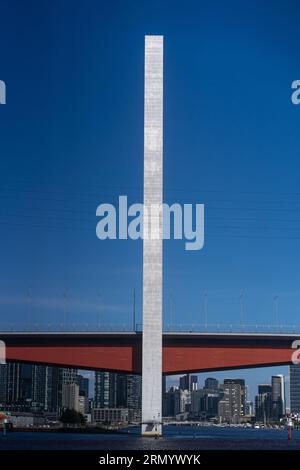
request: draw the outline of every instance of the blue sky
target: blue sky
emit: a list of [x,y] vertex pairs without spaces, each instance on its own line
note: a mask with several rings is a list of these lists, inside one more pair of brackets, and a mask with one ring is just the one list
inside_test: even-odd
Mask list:
[[[119,194],[127,194],[130,202],[142,202],[143,148],[143,51],[145,34],[163,34],[165,38],[164,197],[166,202],[205,203],[205,248],[198,252],[186,252],[182,241],[165,242],[164,260],[165,320],[169,315],[169,292],[172,296],[174,322],[204,322],[203,297],[207,290],[209,322],[239,323],[239,292],[244,289],[245,322],[271,323],[275,321],[274,295],[278,296],[279,322],[289,324],[299,323],[299,277],[300,205],[298,144],[300,108],[291,104],[291,82],[300,78],[299,1],[230,1],[226,2],[174,1],[11,1],[1,1],[0,32],[0,78],[7,84],[7,105],[0,107],[0,303],[1,321],[28,321],[28,288],[31,292],[30,317],[37,322],[62,321],[66,291],[68,317],[74,321],[95,322],[100,311],[102,322],[131,322],[133,288],[137,294],[137,312],[141,315],[142,244],[135,241],[100,241],[95,237],[96,207],[103,202],[116,202]],[[268,369],[249,373],[249,380],[258,382],[270,375]]]

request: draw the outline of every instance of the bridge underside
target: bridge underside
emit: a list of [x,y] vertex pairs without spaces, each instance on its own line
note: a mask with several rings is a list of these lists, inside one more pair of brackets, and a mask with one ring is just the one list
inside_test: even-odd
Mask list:
[[[6,357],[8,361],[13,361],[52,365],[77,368],[141,374],[142,366],[142,333],[131,333],[0,333],[0,337],[6,344]],[[290,364],[292,359],[292,343],[299,335],[220,334],[179,333],[164,333],[163,338],[163,374],[175,374],[191,372],[197,372]]]

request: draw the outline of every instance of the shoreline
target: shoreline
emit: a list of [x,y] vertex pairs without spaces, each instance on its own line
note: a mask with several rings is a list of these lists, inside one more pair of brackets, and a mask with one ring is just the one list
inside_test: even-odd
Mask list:
[[26,427],[15,427],[9,431],[10,433],[19,432],[47,433],[76,434],[121,434],[123,430],[119,430],[100,428],[76,428],[71,427],[65,428],[44,428],[34,427],[30,428]]

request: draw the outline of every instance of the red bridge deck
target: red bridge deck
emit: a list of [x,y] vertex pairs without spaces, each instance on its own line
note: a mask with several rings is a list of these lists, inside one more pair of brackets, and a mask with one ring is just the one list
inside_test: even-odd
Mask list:
[[[6,353],[8,361],[14,361],[47,364],[69,367],[141,374],[142,334],[133,332],[97,333],[30,333],[0,333],[0,339],[6,343]],[[294,340],[300,339],[300,334],[285,334],[213,333],[163,333],[163,374],[172,374],[219,370],[291,364],[293,351],[292,344]]]

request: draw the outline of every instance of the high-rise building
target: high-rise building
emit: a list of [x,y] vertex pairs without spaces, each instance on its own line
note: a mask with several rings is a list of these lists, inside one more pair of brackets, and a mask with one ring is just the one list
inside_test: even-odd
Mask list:
[[242,408],[242,397],[243,393],[241,383],[238,383],[229,379],[225,379],[223,384],[220,387],[222,391],[222,396],[218,404],[218,412],[220,421],[235,424],[241,423],[240,422],[243,406]]
[[13,406],[13,407],[19,403],[20,393],[20,368],[21,364],[17,363],[8,363],[7,366],[7,374],[6,395],[6,399],[7,403],[8,403]]
[[1,400],[5,405],[9,405],[13,409],[14,405],[18,404],[19,400],[19,385],[20,367],[20,363],[8,363],[0,366],[1,379]]
[[254,409],[253,402],[251,401],[246,401],[245,408],[245,416],[251,416],[251,418],[254,414]]
[[62,385],[60,378],[61,373],[61,369],[57,367],[38,365],[33,365],[32,384],[32,391],[33,401],[32,405],[35,410],[44,410],[46,411],[60,413],[62,404],[62,393],[61,389]]
[[142,400],[142,377],[139,375],[135,375],[129,374],[131,375],[127,375],[127,407],[129,411],[129,418],[131,422],[141,422]]
[[95,381],[94,404],[94,408],[116,408],[117,394],[117,387],[116,389],[117,381],[117,373],[103,372],[95,372]]
[[41,410],[43,409],[48,410],[48,399],[46,398],[47,378],[46,376],[48,367],[46,366],[34,365],[32,373],[32,398],[33,400],[32,405],[34,409]]
[[129,374],[121,374],[106,372],[96,372],[95,377],[94,408],[100,409],[107,408],[115,409],[116,408],[127,408],[129,411],[129,421],[140,422],[141,418],[142,384],[142,380],[141,376]]
[[0,407],[4,407],[6,403],[7,389],[6,391],[7,385],[7,365],[1,365],[0,363]]
[[62,406],[62,391],[61,393],[62,386],[62,382],[60,379],[62,373],[62,369],[55,367],[47,367],[46,372],[46,377],[45,394],[46,392],[45,402],[48,403],[47,406],[48,411],[60,413]]
[[179,389],[183,391],[186,390],[190,391],[191,393],[193,390],[197,390],[198,382],[198,377],[195,375],[186,374],[186,375],[180,377],[179,380]]
[[272,417],[273,421],[279,421],[281,417],[285,414],[285,396],[284,379],[283,375],[275,375],[277,376],[272,376]]
[[171,389],[163,394],[162,409],[163,417],[174,417],[175,415],[175,404],[174,399],[175,401],[174,393],[174,389],[172,386]]
[[204,388],[210,390],[218,390],[219,386],[219,383],[217,379],[213,378],[206,378],[204,384]]
[[190,392],[196,391],[198,387],[198,376],[196,375],[191,375],[190,378],[189,388]]
[[201,415],[203,411],[203,398],[205,395],[205,390],[203,389],[199,389],[197,390],[192,392],[191,397],[191,414],[193,418],[199,418]]
[[66,383],[68,384],[63,384],[62,395],[62,405],[63,409],[72,409],[76,411],[79,411],[79,386],[75,383]]
[[1,389],[0,393],[1,401],[5,407],[11,409],[11,410],[26,411],[30,410],[32,399],[32,367],[31,365],[16,363],[9,363],[5,365],[1,365],[0,372],[0,377]]
[[0,402],[3,407],[15,411],[29,411],[31,410],[48,411],[60,413],[62,406],[62,389],[64,384],[71,383],[75,383],[75,379],[77,375],[77,370],[73,369],[63,369],[55,367],[40,365],[30,365],[18,363],[8,363],[0,367]]
[[125,374],[117,374],[116,381],[116,407],[119,408],[126,408],[127,406],[127,396],[128,378],[129,376]]
[[77,382],[78,369],[68,368],[59,368],[57,372],[57,377],[55,377],[54,382],[57,378],[58,381],[56,389],[57,391],[57,397],[56,401],[57,411],[60,412],[63,407],[63,389],[64,385],[69,385],[78,383]]
[[218,390],[217,390],[209,392],[208,390],[205,394],[202,400],[203,405],[202,406],[202,415],[206,418],[204,419],[209,419],[217,416],[218,414],[218,406],[220,398],[220,395]]
[[70,384],[77,383],[78,371],[77,369],[69,368],[60,368],[60,379],[63,385],[64,384]]
[[185,390],[189,390],[189,374],[187,374],[185,375],[180,377],[179,380],[179,389],[183,391]]
[[264,393],[256,395],[255,400],[255,417],[256,421],[265,423],[265,424],[269,423],[272,419],[272,395],[268,393]]
[[236,384],[240,385],[240,391],[241,395],[240,399],[241,405],[240,416],[244,416],[245,414],[246,393],[245,379],[224,379],[224,383],[225,385],[232,384]]
[[59,369],[54,367],[47,366],[41,365],[33,365],[32,382],[32,395],[33,401],[32,405],[34,409],[54,412],[58,412],[58,401]]
[[272,385],[268,384],[259,384],[258,387],[258,394],[270,393],[271,395],[272,391]]
[[31,404],[32,400],[32,380],[33,366],[28,364],[20,364],[19,369],[19,403],[24,405],[25,407],[30,409]]
[[219,390],[210,389],[206,388],[202,388],[192,392],[191,397],[191,413],[194,418],[199,418],[205,420],[212,418],[218,415],[218,404],[220,399],[220,395]]
[[272,386],[269,384],[258,384],[258,394],[255,398],[255,417],[256,421],[265,423],[269,423],[272,419]]
[[75,379],[77,384],[79,385],[79,395],[82,396],[89,397],[89,379],[78,374]]
[[178,389],[180,390],[175,390],[174,395],[174,414],[175,416],[182,413],[189,413],[191,409],[191,395],[189,390],[185,389],[186,390],[182,390]]
[[89,400],[87,396],[83,395],[79,395],[78,400],[78,411],[83,414],[88,414],[89,412]]
[[290,403],[291,413],[300,413],[300,364],[294,364],[290,365]]

